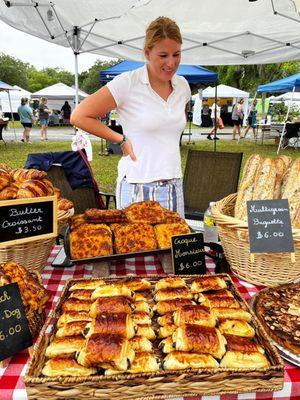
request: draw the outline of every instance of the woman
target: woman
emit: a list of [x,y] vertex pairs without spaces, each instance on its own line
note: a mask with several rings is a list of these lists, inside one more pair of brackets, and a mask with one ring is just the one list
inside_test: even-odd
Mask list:
[[71,110],[71,106],[69,105],[68,101],[65,101],[64,105],[62,106],[61,111],[63,119],[63,125],[69,125],[70,123]]
[[243,124],[243,120],[244,116],[243,107],[244,99],[242,98],[234,105],[232,113],[232,119],[234,127],[233,128],[233,136],[232,140],[236,140],[235,136],[237,132],[239,136],[239,139],[241,139],[241,127]]
[[22,142],[31,144],[30,139],[30,134],[33,124],[35,121],[32,108],[28,105],[28,98],[24,97],[25,98],[21,98],[21,105],[19,106],[17,111],[21,122],[24,128],[23,134],[23,138],[21,140]]
[[219,99],[216,99],[216,100],[215,104],[214,102],[211,108],[211,117],[212,119],[213,127],[210,133],[208,134],[207,139],[212,140],[214,139],[219,140],[219,139],[217,136],[213,138],[210,136],[213,135],[214,137],[215,129],[216,127],[216,134],[220,125],[221,120],[220,122],[221,107],[217,104],[219,103]]
[[244,134],[243,138],[246,138],[247,133],[248,133],[251,127],[253,130],[254,141],[256,142],[257,138],[257,123],[256,119],[257,112],[256,107],[257,103],[257,99],[254,99],[252,105],[251,105],[248,117],[248,124],[244,132]]
[[47,135],[47,129],[49,122],[49,116],[52,112],[51,110],[47,108],[47,99],[43,97],[40,98],[39,107],[39,117],[41,129],[40,134],[41,132],[41,140],[48,140]]
[[[124,208],[133,202],[145,200],[158,200],[162,206],[178,212],[184,217],[181,162],[179,147],[179,140],[186,123],[185,109],[191,94],[187,81],[183,78],[175,75],[181,59],[181,48],[182,40],[179,28],[174,21],[166,17],[160,17],[150,23],[146,31],[144,47],[144,54],[147,61],[146,65],[136,70],[121,74],[98,91],[80,103],[71,116],[71,123],[86,131],[112,142],[118,143],[122,150],[123,154],[118,166],[117,193],[117,208]],[[96,118],[116,108],[124,131],[124,136],[99,123]]]

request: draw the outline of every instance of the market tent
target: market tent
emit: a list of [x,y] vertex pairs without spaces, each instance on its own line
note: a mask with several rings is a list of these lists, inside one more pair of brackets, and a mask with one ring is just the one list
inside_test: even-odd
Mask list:
[[288,93],[284,93],[277,96],[273,96],[272,99],[272,101],[280,101],[289,102],[287,101],[299,102],[300,100],[300,92],[286,92]]
[[203,1],[185,0],[186,1],[173,0],[101,0],[101,3],[94,0],[57,0],[53,2],[49,0],[38,1],[26,0],[5,0],[0,3],[0,19],[14,28],[56,44],[71,48],[75,57],[75,82],[78,89],[78,54],[88,52],[130,60],[142,61],[145,29],[149,22],[161,15],[166,15],[174,19],[180,27],[183,39],[182,52],[182,64],[216,65],[251,64],[271,63],[299,59],[299,24],[300,20],[297,7],[300,1],[282,0],[259,1],[237,0],[226,0],[226,7],[220,6],[220,0],[210,0],[209,4]]
[[257,91],[258,92],[284,92],[293,90],[294,91],[300,91],[300,73],[298,73],[288,77],[263,85],[258,86]]
[[[0,105],[4,113],[9,113],[12,111],[13,113],[17,113],[17,110],[21,102],[21,97],[27,97],[29,100],[32,93],[16,85],[14,85],[12,90],[9,93],[5,91],[0,91]],[[9,98],[10,95],[10,100]]]
[[[63,83],[58,83],[53,85],[52,85],[42,89],[36,92],[32,93],[31,98],[33,100],[38,100],[42,97],[46,97],[48,100],[48,105],[50,109],[55,110],[60,110],[63,105],[65,101],[68,101],[73,111],[75,104],[76,89],[70,87]],[[79,89],[78,96],[80,101],[89,95]]]
[[16,133],[15,129],[13,112],[11,98],[11,92],[14,91],[19,90],[14,87],[2,81],[0,81],[0,93],[2,92],[7,93],[7,95],[9,103],[9,111],[11,115],[11,119],[13,122],[13,126],[15,141],[16,139]]
[[[193,84],[209,82],[218,82],[218,77],[217,73],[209,70],[200,66],[194,65],[180,65],[177,71],[177,74],[185,77],[190,84]],[[105,70],[100,71],[100,81],[107,82],[111,80],[116,76],[124,72],[130,71],[139,68],[145,64],[144,62],[129,61],[125,60]]]

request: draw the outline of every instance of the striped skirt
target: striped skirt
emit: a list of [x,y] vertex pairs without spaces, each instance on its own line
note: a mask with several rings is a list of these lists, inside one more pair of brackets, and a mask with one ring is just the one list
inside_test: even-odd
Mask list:
[[122,209],[135,202],[146,201],[158,201],[161,205],[163,207],[172,211],[178,212],[183,219],[184,217],[184,203],[183,192],[182,179],[176,179],[164,180],[148,183],[128,183],[125,176],[121,181],[117,183],[116,194],[117,208]]

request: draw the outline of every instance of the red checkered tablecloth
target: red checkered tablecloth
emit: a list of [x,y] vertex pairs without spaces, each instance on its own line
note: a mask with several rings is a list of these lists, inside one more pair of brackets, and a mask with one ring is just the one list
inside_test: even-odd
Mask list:
[[[52,310],[59,299],[66,281],[73,278],[87,278],[92,277],[92,265],[78,265],[67,268],[55,268],[51,267],[51,263],[60,250],[60,246],[55,246],[52,251],[42,275],[44,285],[52,295],[47,305],[47,314]],[[11,358],[9,365],[5,368],[0,368],[0,400],[27,400],[27,395],[23,380],[29,360],[28,350],[24,350]],[[286,361],[285,366],[284,388],[280,391],[269,393],[253,393],[234,395],[210,396],[202,396],[201,400],[252,400],[261,399],[300,400],[300,369]],[[119,276],[128,274],[159,275],[164,273],[158,258],[148,257],[142,257],[111,265],[111,274]],[[239,279],[233,276],[232,278],[235,284],[245,299],[248,300],[262,287],[255,286]],[[214,264],[210,258],[206,260],[208,272],[213,272]],[[201,399],[197,397],[193,398],[187,398],[186,400]]]

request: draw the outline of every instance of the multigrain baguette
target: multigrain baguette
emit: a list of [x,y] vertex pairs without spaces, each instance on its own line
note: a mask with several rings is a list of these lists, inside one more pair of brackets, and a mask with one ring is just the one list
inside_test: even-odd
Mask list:
[[262,200],[273,199],[276,177],[276,165],[274,159],[269,158],[265,158],[260,165],[257,171],[255,178],[253,196],[253,200]]
[[300,158],[295,160],[290,169],[290,172],[286,182],[284,190],[282,194],[282,199],[288,199],[289,203],[290,213],[292,225],[294,225],[294,221],[296,221],[299,209],[300,199]]
[[248,159],[245,164],[241,181],[240,185],[241,187],[245,187],[252,183],[256,175],[257,170],[262,161],[261,155],[257,154],[252,154]]
[[275,184],[273,196],[273,199],[280,199],[281,195],[281,191],[282,181],[286,170],[286,166],[282,158],[278,157],[279,158],[275,158],[274,163],[275,161],[276,175]]
[[282,179],[281,190],[281,197],[282,199],[282,195],[285,189],[285,188],[288,178],[290,171],[291,166],[293,162],[293,159],[289,156],[283,155],[278,158],[282,159],[285,164],[285,171],[284,175]]

